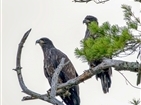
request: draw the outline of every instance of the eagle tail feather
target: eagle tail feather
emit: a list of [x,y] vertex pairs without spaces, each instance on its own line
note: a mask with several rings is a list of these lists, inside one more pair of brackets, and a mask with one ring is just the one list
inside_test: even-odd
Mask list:
[[107,73],[109,72],[102,72],[98,74],[97,73],[96,78],[100,78],[101,79],[101,83],[104,94],[105,93],[109,92],[109,88],[111,87],[111,78],[109,74]]

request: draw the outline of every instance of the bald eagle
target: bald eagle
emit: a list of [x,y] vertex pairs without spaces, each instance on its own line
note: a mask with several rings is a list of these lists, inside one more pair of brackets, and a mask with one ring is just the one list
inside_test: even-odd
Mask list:
[[[96,74],[96,79],[100,78],[101,80],[102,88],[104,93],[110,92],[109,91],[110,86],[111,88],[111,81],[112,69],[110,68],[106,68],[108,69],[104,69],[103,72]],[[89,28],[88,30],[88,25],[92,22],[96,22],[98,26],[98,19],[96,17],[89,15],[88,16],[87,15],[83,21],[83,23],[85,23],[87,27],[85,34],[84,40],[85,40],[90,37],[91,37],[94,39],[99,37],[95,35],[91,35]],[[101,59],[97,60],[93,60],[89,62],[90,67],[94,67],[100,64],[102,61]]]
[[[36,43],[38,43],[41,47],[43,52],[44,58],[44,72],[45,76],[48,80],[48,81],[51,86],[51,81],[54,71],[60,63],[61,59],[64,58],[65,58],[65,62],[69,61],[69,63],[68,64],[64,66],[59,75],[58,82],[59,83],[64,83],[71,79],[72,79],[78,76],[78,75],[73,65],[67,56],[68,55],[66,55],[62,52],[60,50],[56,49],[51,40],[47,38],[42,38],[36,41]],[[73,87],[68,90],[70,94],[69,96],[60,96],[62,99],[66,104],[67,105],[80,105],[79,88],[79,86],[77,85]]]

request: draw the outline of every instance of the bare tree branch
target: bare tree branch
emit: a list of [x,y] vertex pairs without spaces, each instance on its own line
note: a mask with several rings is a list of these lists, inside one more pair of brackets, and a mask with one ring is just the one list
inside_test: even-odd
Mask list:
[[[20,42],[18,49],[16,61],[16,69],[14,69],[17,73],[18,78],[19,82],[20,85],[24,93],[25,93],[32,96],[33,97],[40,99],[53,104],[58,105],[65,105],[63,103],[54,98],[51,98],[46,95],[41,95],[28,89],[25,84],[23,80],[22,74],[21,71],[22,67],[21,66],[21,61],[20,63],[21,59],[21,54],[23,45],[29,34],[31,30],[31,29],[27,31],[24,35]],[[62,69],[61,66],[60,69]]]
[[136,62],[127,62],[119,60],[108,59],[104,59],[106,60],[103,60],[103,62],[94,68],[92,68],[89,70],[87,70],[81,75],[80,76],[70,80],[65,83],[59,85],[58,88],[64,88],[64,87],[66,88],[70,86],[76,85],[90,78],[94,75],[101,72],[102,70],[110,67],[114,67],[115,69],[115,70],[119,71],[126,70],[124,71],[138,72],[140,70],[141,64],[139,64]]
[[[54,76],[56,76],[57,78],[53,77],[52,84],[51,89],[47,92],[50,94],[44,94],[42,95],[32,91],[27,88],[23,80],[22,74],[21,71],[21,64],[20,64],[22,48],[24,43],[28,36],[31,30],[31,29],[28,31],[27,31],[21,40],[21,41],[18,48],[16,64],[16,69],[14,69],[17,73],[18,78],[19,82],[20,85],[24,93],[25,93],[31,96],[27,96],[22,99],[23,101],[28,100],[36,99],[40,99],[47,102],[58,105],[63,105],[63,103],[57,100],[55,97],[56,95],[60,95],[64,93],[67,90],[73,86],[83,82],[84,81],[90,78],[94,75],[101,72],[103,70],[110,67],[114,67],[115,69],[115,70],[119,71],[124,70],[134,72],[140,72],[141,64],[140,64],[137,62],[127,62],[119,60],[108,59],[104,58],[102,63],[97,66],[93,68],[88,69],[90,70],[85,70],[84,73],[77,77],[73,79],[69,80],[65,83],[59,84],[57,84],[58,77],[58,75],[60,71],[68,62],[64,64],[63,59],[62,60],[58,67],[56,68],[57,72],[55,72]],[[54,84],[53,82],[54,80],[55,82]],[[49,96],[51,95],[52,97]],[[52,98],[53,96],[54,98]]]
[[135,0],[133,1],[140,2],[141,4],[141,0]]
[[[93,1],[97,4],[104,3],[110,0],[102,0],[104,1],[100,0],[74,0],[74,2],[85,3],[89,3],[87,2]],[[141,0],[133,0],[139,2],[141,3]]]
[[97,4],[104,3],[110,0],[102,0],[104,1],[100,0],[74,0],[74,2],[85,3],[89,3],[87,2],[93,1]]
[[63,62],[65,62],[65,58],[62,58],[60,63],[58,67],[56,69],[54,74],[53,75],[51,84],[51,88],[50,97],[55,97],[56,96],[56,92],[58,83],[58,76],[60,73],[60,72],[64,66],[68,64],[69,62],[69,61],[65,63]]
[[[140,64],[136,62],[127,62],[119,60],[108,59],[104,59],[106,60],[103,60],[103,62],[94,68],[92,68],[89,70],[85,70],[83,74],[78,77],[75,78],[67,81],[66,83],[59,84],[57,89],[58,89],[62,92],[60,93],[64,93],[63,88],[68,89],[75,85],[76,85],[83,82],[88,79],[92,77],[94,75],[101,72],[102,70],[106,68],[112,67],[116,68],[114,69],[118,71],[126,70],[124,71],[138,72],[140,70],[141,64]],[[31,98],[27,97],[29,98],[24,100],[28,100]]]

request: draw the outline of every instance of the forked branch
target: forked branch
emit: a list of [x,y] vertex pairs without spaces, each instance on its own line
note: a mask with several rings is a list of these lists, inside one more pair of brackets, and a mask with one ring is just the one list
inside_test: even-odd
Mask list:
[[[37,98],[53,104],[60,105],[65,105],[63,103],[59,101],[55,98],[54,97],[52,98],[49,97],[49,95],[42,95],[33,91],[28,89],[25,84],[23,80],[22,72],[21,71],[22,67],[21,66],[21,61],[20,63],[21,59],[21,54],[23,45],[25,42],[28,36],[31,31],[31,29],[27,31],[24,35],[19,44],[17,55],[16,62],[16,69],[14,69],[17,73],[18,78],[19,82],[20,85],[24,93],[28,94],[29,95],[33,98]],[[60,63],[61,67],[57,67],[61,69],[62,69],[63,65],[62,67],[63,63],[62,65]]]
[[[94,68],[90,68],[89,70],[85,70],[84,73],[77,77],[68,81],[65,83],[59,84],[57,83],[58,79],[58,75],[61,70],[68,62],[66,63],[64,63],[64,59],[62,59],[61,63],[59,65],[56,69],[54,75],[52,82],[52,84],[51,89],[47,92],[50,94],[44,94],[42,95],[33,91],[28,89],[25,84],[23,80],[22,73],[21,74],[21,69],[22,69],[20,61],[21,59],[21,54],[23,45],[29,34],[31,30],[30,28],[30,30],[26,32],[20,42],[18,49],[16,63],[16,69],[14,69],[17,73],[18,78],[19,82],[20,85],[24,93],[25,93],[31,96],[27,96],[22,99],[23,100],[29,100],[36,99],[40,99],[47,102],[58,105],[63,105],[63,103],[56,99],[55,96],[64,93],[65,91],[73,86],[83,82],[84,81],[90,78],[94,75],[101,72],[101,70],[105,69],[106,68],[113,67],[118,71],[124,70],[134,72],[138,72],[138,74],[141,70],[141,64],[140,64],[137,62],[127,62],[119,60],[108,59],[104,59],[103,62]],[[57,75],[57,79],[56,77]]]

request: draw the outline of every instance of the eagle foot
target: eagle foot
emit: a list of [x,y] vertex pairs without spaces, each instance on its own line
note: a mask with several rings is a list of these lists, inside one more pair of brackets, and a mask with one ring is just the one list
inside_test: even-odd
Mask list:
[[72,94],[67,90],[66,89],[65,93],[62,94],[63,98],[68,97]]

